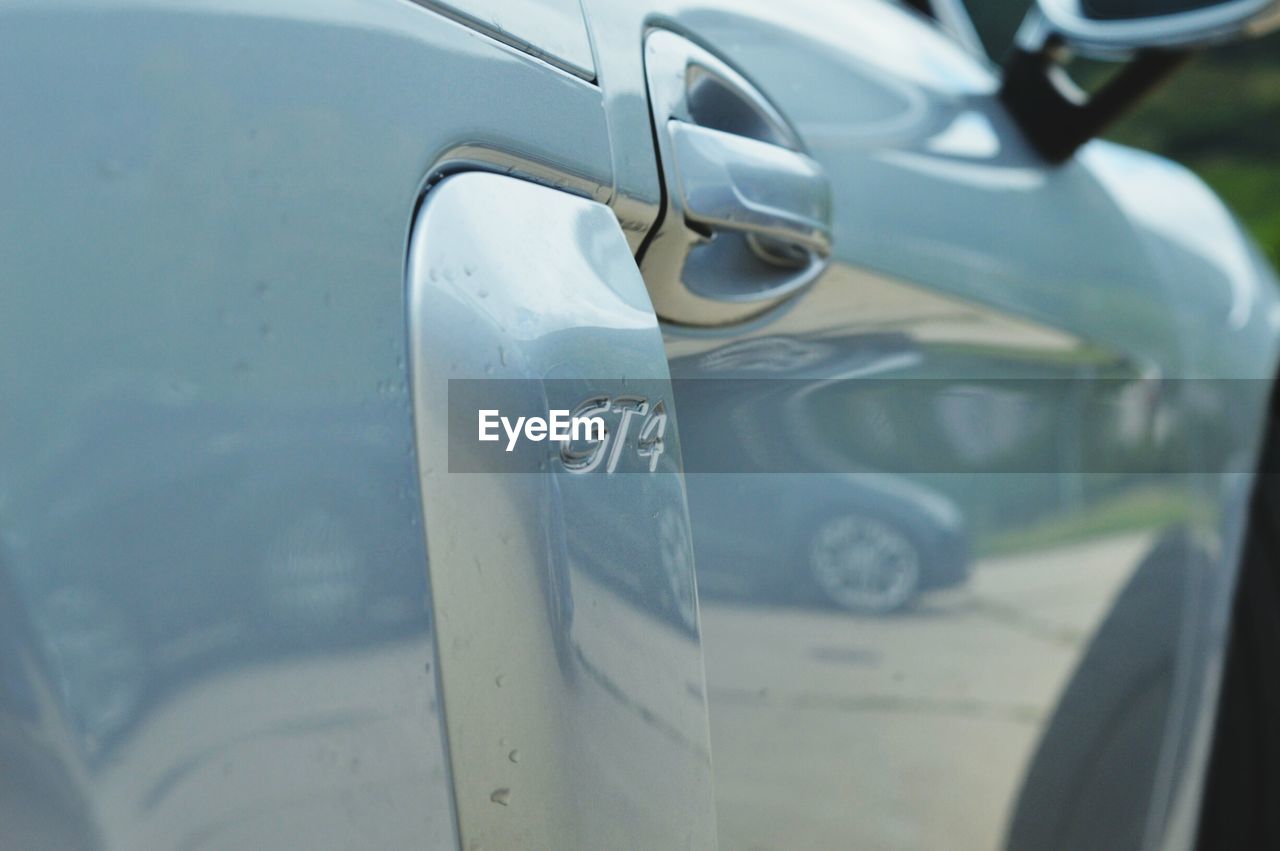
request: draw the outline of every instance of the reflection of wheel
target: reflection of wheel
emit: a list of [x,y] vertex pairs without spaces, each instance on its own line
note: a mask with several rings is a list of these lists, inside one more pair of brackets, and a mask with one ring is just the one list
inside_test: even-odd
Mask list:
[[833,516],[819,525],[809,539],[808,562],[810,574],[820,590],[833,602],[851,611],[876,614],[892,612],[906,605],[914,596],[920,584],[921,555],[912,540],[890,524],[874,518],[855,514]]
[[682,512],[669,509],[662,511],[659,520],[658,540],[660,551],[660,559],[670,603],[685,626],[692,628],[695,624],[696,606],[689,536]]

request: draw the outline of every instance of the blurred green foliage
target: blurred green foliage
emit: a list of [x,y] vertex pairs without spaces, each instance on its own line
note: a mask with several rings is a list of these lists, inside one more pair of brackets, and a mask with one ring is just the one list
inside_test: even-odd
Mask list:
[[1280,265],[1280,42],[1274,36],[1251,43],[1228,46],[1204,53],[1111,129],[1109,136],[1118,141],[1164,154],[1192,168],[1226,200],[1266,251],[1273,264]]
[[[1222,47],[1202,53],[1107,132],[1110,139],[1165,155],[1191,168],[1223,197],[1255,237],[1276,266],[1280,266],[1280,32],[1266,38]],[[1002,59],[1028,6],[1028,0],[966,0],[976,26],[993,58]]]

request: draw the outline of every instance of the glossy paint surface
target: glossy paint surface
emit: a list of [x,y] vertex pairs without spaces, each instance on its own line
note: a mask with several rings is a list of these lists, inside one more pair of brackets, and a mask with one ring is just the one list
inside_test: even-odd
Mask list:
[[498,848],[715,847],[704,681],[695,610],[693,561],[674,429],[654,472],[626,467],[575,473],[563,464],[553,444],[531,443],[517,449],[529,472],[455,472],[465,454],[481,448],[470,433],[476,414],[455,421],[448,400],[468,378],[483,407],[503,411],[572,408],[580,401],[620,390],[655,403],[672,399],[661,333],[642,280],[618,223],[606,206],[507,177],[472,173],[447,179],[429,192],[415,227],[408,269],[415,407],[440,662],[462,845]]
[[[996,73],[915,17],[878,1],[841,4],[658,4],[647,13],[588,3],[614,139],[619,196],[653,197],[648,172],[634,166],[641,117],[630,108],[641,79],[624,38],[646,25],[671,27],[720,54],[771,98],[833,182],[834,267],[788,306],[748,325],[708,332],[666,327],[673,379],[728,379],[735,394],[679,400],[702,608],[721,848],[1189,847],[1247,481],[1231,471],[1253,459],[1275,359],[1275,282],[1216,199],[1183,170],[1156,158],[1097,142],[1061,169],[1047,167],[1027,148],[995,99]],[[849,565],[865,559],[877,540],[885,553],[912,547],[922,576],[950,576],[895,615],[844,612],[822,588],[814,556],[841,540]],[[826,459],[831,474],[725,474],[736,451],[746,469],[770,458]],[[1256,379],[1179,385],[1175,378]]]
[[[598,85],[403,0],[10,3],[0,5],[0,194],[0,345],[0,823],[55,847],[334,847],[707,846],[730,848],[1187,848],[1192,840],[1248,480],[1276,356],[1276,281],[1217,200],[1189,174],[1157,158],[1096,143],[1060,169],[1039,163],[995,101],[996,74],[920,19],[882,1],[585,3]],[[771,98],[832,182],[834,264],[781,310],[709,332],[658,326],[603,201],[635,251],[655,218],[663,192],[645,89],[643,38],[653,25],[680,31],[732,64]],[[423,447],[438,448],[440,381],[501,375],[538,385],[627,377],[665,394],[670,371],[691,512],[687,516],[674,450],[656,474],[572,478],[560,472],[454,481]],[[885,556],[919,580],[905,603],[892,594],[834,597]],[[829,472],[706,473],[716,454],[817,459]],[[742,396],[679,396],[688,379],[741,381]],[[699,621],[687,579],[690,535],[704,598]],[[450,173],[504,170],[552,189]],[[716,801],[708,801],[707,703]],[[405,258],[425,191],[412,262]]]
[[0,459],[0,558],[5,576],[5,677],[0,720],[6,807],[56,847],[451,847],[457,842],[438,687],[407,366],[405,260],[413,212],[431,170],[463,145],[521,155],[578,186],[609,186],[608,150],[598,92],[583,82],[422,8],[398,1],[306,3],[1,4],[0,9],[0,187],[10,202],[0,212]]

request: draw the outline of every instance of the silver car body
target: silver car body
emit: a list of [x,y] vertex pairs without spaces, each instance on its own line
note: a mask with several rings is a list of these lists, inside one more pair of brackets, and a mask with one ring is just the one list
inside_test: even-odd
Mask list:
[[[1156,157],[1095,141],[1062,167],[1044,164],[997,103],[998,72],[921,17],[885,2],[410,3],[405,0],[7,0],[0,16],[0,736],[0,829],[15,847],[991,847],[1189,847],[1194,835],[1249,485],[1276,363],[1276,280],[1219,200],[1186,170]],[[815,428],[771,429],[772,450],[833,448],[832,473],[914,450],[893,424],[928,421],[949,434],[920,478],[999,544],[980,552],[969,581],[898,617],[866,618],[771,598],[693,601],[695,515],[685,505],[700,460],[679,447],[680,381],[774,377],[796,389],[877,380],[885,415],[849,427],[890,443],[854,442]],[[717,55],[766,93],[831,181],[833,261],[819,279],[775,311],[709,331],[658,321],[634,261],[664,202],[641,47],[651,27],[677,32]],[[633,380],[676,398],[666,467],[614,477],[453,473],[444,449],[449,379]],[[803,511],[743,518],[741,536],[764,543],[803,526]],[[1022,387],[1068,378],[1081,407],[1049,409]],[[765,418],[809,410],[791,399],[757,403]],[[1145,453],[1167,433],[1179,435],[1155,468]],[[807,365],[769,352],[824,350]],[[725,441],[753,434],[725,416]]]

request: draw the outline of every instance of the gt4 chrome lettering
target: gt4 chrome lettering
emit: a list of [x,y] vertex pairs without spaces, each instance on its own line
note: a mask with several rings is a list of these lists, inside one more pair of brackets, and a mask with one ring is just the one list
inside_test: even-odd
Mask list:
[[606,423],[602,437],[579,440],[576,435],[561,441],[559,455],[561,463],[568,472],[577,474],[594,472],[604,463],[604,471],[611,474],[618,470],[629,436],[635,431],[634,450],[638,457],[647,461],[647,471],[654,472],[665,449],[664,437],[666,432],[668,417],[664,401],[660,399],[652,402],[641,396],[620,396],[612,397],[601,395],[591,397],[578,404],[569,415],[573,422],[584,420],[597,421],[612,413],[613,429]]

